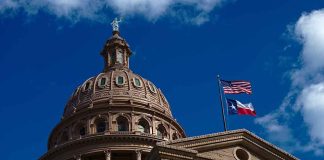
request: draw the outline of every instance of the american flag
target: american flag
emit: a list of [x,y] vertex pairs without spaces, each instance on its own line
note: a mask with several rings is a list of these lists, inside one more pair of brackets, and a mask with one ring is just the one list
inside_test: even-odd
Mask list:
[[241,80],[231,81],[220,80],[221,83],[223,87],[224,93],[225,94],[239,94],[241,93],[252,94],[251,85],[251,83],[250,82]]

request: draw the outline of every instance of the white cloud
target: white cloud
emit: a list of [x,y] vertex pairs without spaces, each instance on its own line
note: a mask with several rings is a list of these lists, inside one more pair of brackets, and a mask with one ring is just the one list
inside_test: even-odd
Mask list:
[[309,14],[304,14],[301,16],[296,24],[295,28],[295,32],[297,37],[303,44],[302,58],[304,63],[305,63],[303,67],[309,68],[313,71],[310,72],[318,71],[316,70],[321,69],[324,67],[324,52],[323,54],[324,48],[324,44],[323,46],[324,38],[324,10],[319,10],[313,12]]
[[[230,0],[2,0],[0,3],[0,14],[4,15],[16,13],[18,10],[29,15],[34,15],[42,11],[46,12],[52,15],[74,21],[75,22],[84,19],[92,20],[101,22],[106,20],[111,12],[120,16],[127,17],[140,16],[145,18],[150,21],[155,21],[164,16],[179,16],[178,19],[187,23],[191,23],[199,25],[208,21],[209,19],[209,15],[213,9],[223,4],[223,2]],[[192,13],[176,15],[172,13],[179,11],[177,10],[187,10]],[[185,16],[187,17],[180,17]]]
[[308,125],[309,129],[309,133],[313,141],[314,141],[322,145],[324,145],[324,82],[323,82],[316,84],[312,84],[309,86],[305,87],[300,95],[299,95],[297,104],[301,106],[303,117],[306,124]]
[[[257,118],[255,122],[265,128],[267,133],[270,138],[277,137],[281,135],[290,140],[283,141],[282,146],[290,146],[291,149],[305,152],[312,151],[317,155],[324,155],[324,9],[302,14],[302,15],[296,23],[293,30],[294,37],[302,44],[302,49],[299,61],[300,65],[298,69],[293,69],[290,71],[291,89],[279,108],[275,111],[263,117]],[[305,124],[297,125],[300,126],[305,125],[307,135],[303,138],[310,138],[308,142],[300,143],[296,137],[296,133],[291,132],[294,125],[289,125],[295,122],[296,115],[300,114]],[[285,135],[280,134],[283,130],[287,130]],[[291,141],[295,141],[295,143],[290,144]]]
[[167,10],[174,1],[170,0],[160,0],[156,1],[148,0],[135,0],[131,1],[127,0],[111,0],[111,4],[110,5],[114,10],[114,11],[123,16],[140,14],[150,19],[155,19],[161,16],[166,13]]

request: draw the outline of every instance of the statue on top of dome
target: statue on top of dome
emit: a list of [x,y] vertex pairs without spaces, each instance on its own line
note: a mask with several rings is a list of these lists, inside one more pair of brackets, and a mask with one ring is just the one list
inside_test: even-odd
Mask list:
[[113,31],[119,31],[119,23],[123,21],[120,19],[118,20],[117,16],[112,22],[111,24],[113,28]]

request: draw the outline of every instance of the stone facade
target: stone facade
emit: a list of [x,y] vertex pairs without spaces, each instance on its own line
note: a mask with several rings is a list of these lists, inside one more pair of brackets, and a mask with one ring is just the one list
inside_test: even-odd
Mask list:
[[219,133],[186,138],[157,143],[147,158],[147,160],[161,160],[165,159],[180,160],[297,160],[297,158],[260,138],[255,135],[247,130],[242,129],[240,130],[236,130],[223,132]]
[[148,160],[171,159],[187,160],[191,159],[204,160],[229,160],[284,159],[296,159],[296,158],[259,138],[248,131],[244,130],[231,131],[208,135],[186,138],[184,131],[173,117],[167,100],[161,91],[153,83],[134,73],[129,68],[129,58],[132,53],[126,41],[120,36],[119,31],[113,31],[113,35],[107,40],[101,53],[104,59],[104,68],[102,73],[88,79],[75,90],[68,101],[66,105],[62,119],[50,134],[48,141],[48,152],[43,155],[39,160]]

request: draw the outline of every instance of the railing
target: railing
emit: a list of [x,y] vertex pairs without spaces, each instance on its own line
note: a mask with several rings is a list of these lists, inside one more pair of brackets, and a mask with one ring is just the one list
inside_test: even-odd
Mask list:
[[110,134],[125,135],[130,134],[134,134],[134,132],[128,131],[110,131]]
[[55,148],[66,143],[69,143],[72,139],[72,141],[77,140],[78,140],[89,137],[94,137],[100,135],[137,135],[149,137],[161,139],[165,140],[169,140],[165,137],[163,138],[156,136],[158,135],[154,135],[150,133],[146,133],[138,131],[133,131],[135,132],[129,131],[104,131],[106,132],[101,132],[97,133],[89,134],[81,136],[75,137],[74,138],[64,142],[62,142],[58,144],[56,144],[50,147],[51,148]]

